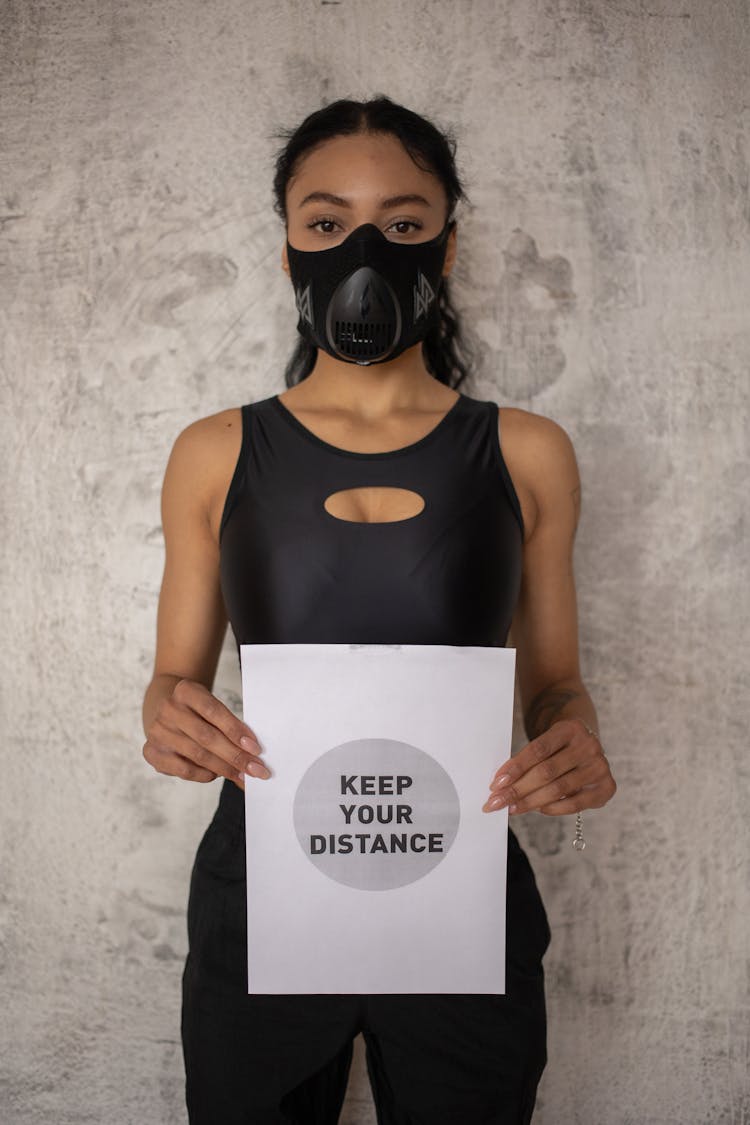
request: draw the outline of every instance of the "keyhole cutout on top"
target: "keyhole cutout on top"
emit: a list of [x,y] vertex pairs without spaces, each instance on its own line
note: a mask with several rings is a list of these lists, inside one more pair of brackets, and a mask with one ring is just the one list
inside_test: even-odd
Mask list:
[[409,519],[419,515],[426,505],[424,499],[420,494],[404,488],[389,486],[367,486],[340,490],[330,494],[324,499],[324,509],[335,518],[349,522],[368,523],[394,522]]

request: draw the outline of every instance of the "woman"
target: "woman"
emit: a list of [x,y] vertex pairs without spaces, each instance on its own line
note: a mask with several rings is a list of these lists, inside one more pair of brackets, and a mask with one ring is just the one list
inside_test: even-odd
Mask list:
[[457,390],[468,374],[447,281],[458,251],[454,206],[464,194],[453,160],[453,144],[428,121],[382,97],[365,103],[338,101],[311,115],[288,138],[276,164],[276,206],[287,227],[281,265],[294,285],[301,336],[281,394],[200,420],[178,435],[162,488],[166,562],[159,604],[155,670],[144,700],[145,758],[157,771],[200,783],[223,777],[219,806],[195,857],[188,913],[190,948],[183,978],[183,1040],[191,1123],[335,1123],[343,1100],[354,1035],[362,1031],[379,1122],[393,1125],[529,1122],[546,1056],[542,958],[549,940],[547,921],[530,866],[512,831],[509,838],[505,996],[250,996],[246,994],[243,786],[270,777],[253,732],[210,693],[228,619],[239,643],[343,642],[505,644],[511,618],[528,744],[489,779],[484,809],[564,815],[605,804],[616,787],[595,731],[596,715],[579,673],[575,593],[571,559],[581,491],[574,453],[565,431],[546,418],[470,398]]

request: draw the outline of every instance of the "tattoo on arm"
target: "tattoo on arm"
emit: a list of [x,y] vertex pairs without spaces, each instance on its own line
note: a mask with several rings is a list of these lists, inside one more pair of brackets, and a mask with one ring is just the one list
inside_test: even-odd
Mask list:
[[560,712],[568,703],[581,696],[581,692],[570,689],[560,689],[548,688],[541,691],[531,702],[524,715],[525,728],[529,739],[536,738],[549,728]]

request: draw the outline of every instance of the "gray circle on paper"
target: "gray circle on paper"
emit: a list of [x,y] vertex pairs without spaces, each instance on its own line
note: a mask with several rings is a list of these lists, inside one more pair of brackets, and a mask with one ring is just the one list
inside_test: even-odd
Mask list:
[[364,890],[387,890],[407,885],[424,877],[444,859],[456,837],[460,816],[459,796],[448,773],[434,758],[411,744],[392,739],[374,738],[348,741],[325,752],[309,767],[300,781],[294,798],[293,817],[296,835],[305,855],[321,872],[338,883]]

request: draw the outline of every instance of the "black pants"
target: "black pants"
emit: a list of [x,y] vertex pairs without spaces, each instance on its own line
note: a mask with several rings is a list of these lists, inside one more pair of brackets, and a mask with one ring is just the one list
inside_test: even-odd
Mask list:
[[354,1037],[362,1032],[379,1125],[526,1125],[531,1120],[538,1083],[546,1062],[546,1025],[542,958],[550,939],[546,914],[529,864],[513,833],[509,833],[506,965],[506,995],[247,995],[244,812],[240,790],[225,782],[218,809],[199,846],[192,874],[188,910],[189,952],[183,975],[182,1035],[189,1125],[336,1125],[345,1094]]

